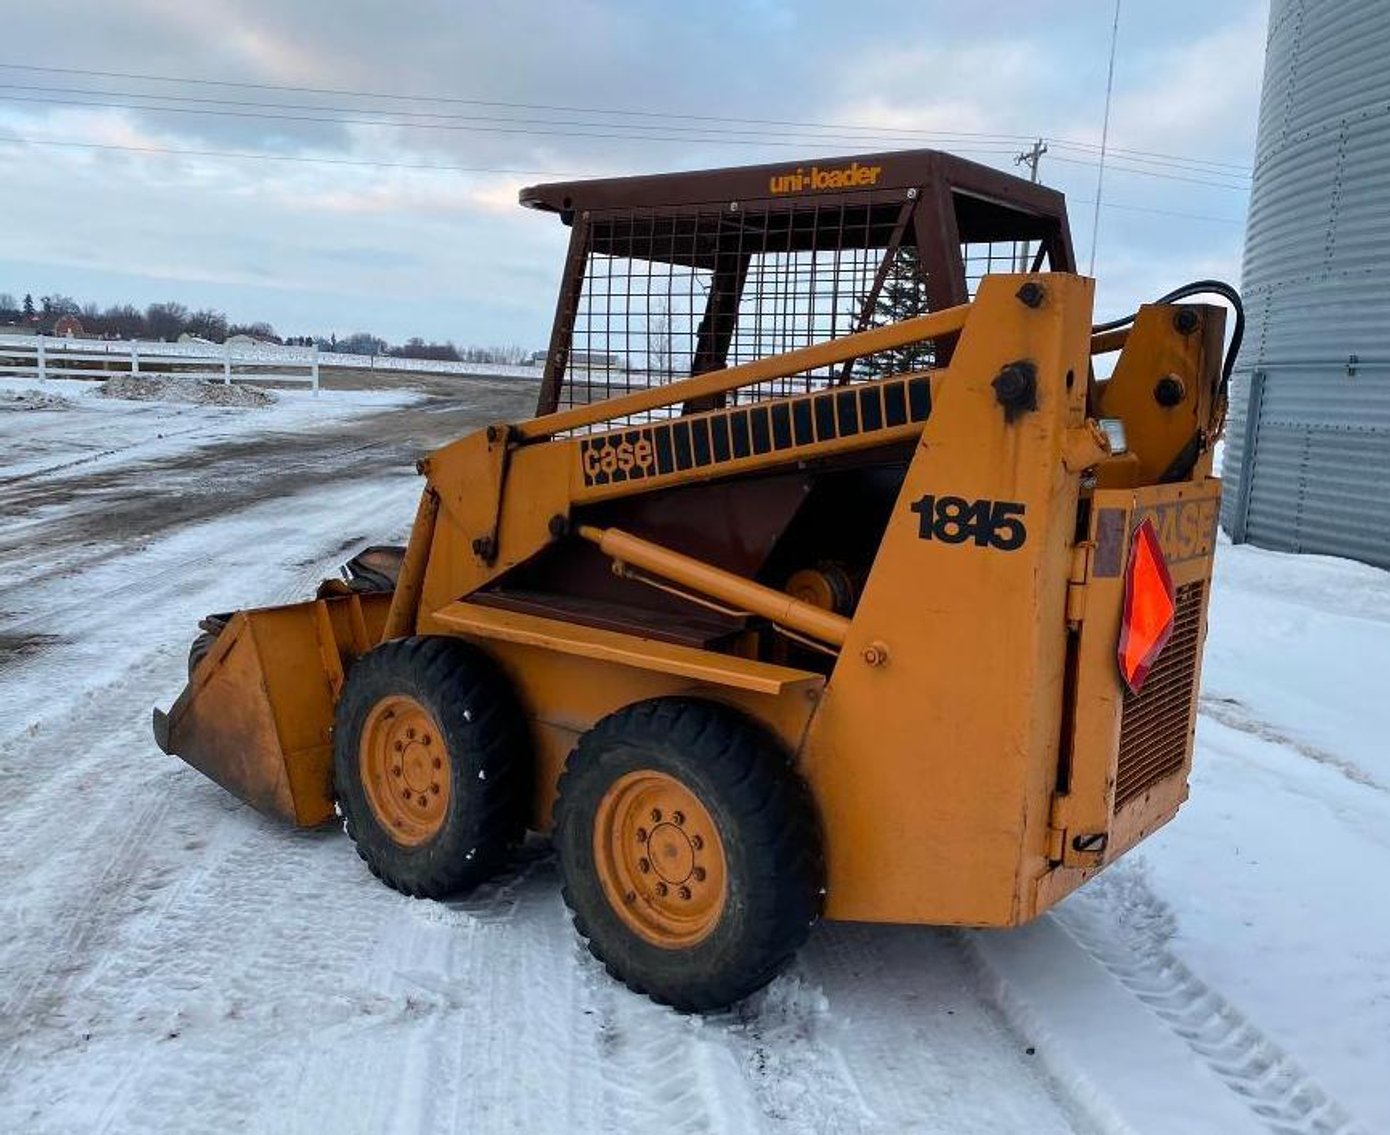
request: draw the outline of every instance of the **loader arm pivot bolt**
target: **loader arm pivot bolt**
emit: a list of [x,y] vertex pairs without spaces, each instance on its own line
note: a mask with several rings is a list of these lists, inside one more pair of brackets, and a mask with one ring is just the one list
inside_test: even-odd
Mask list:
[[1004,367],[992,382],[998,403],[1004,408],[1006,421],[1012,423],[1023,413],[1036,411],[1038,407],[1037,372],[1036,366],[1029,360],[1019,360]]
[[1196,330],[1200,322],[1198,314],[1190,308],[1182,307],[1173,315],[1173,325],[1180,334],[1189,335]]
[[1181,404],[1186,394],[1185,385],[1179,377],[1170,374],[1158,380],[1153,391],[1153,397],[1158,404],[1166,408],[1171,408]]

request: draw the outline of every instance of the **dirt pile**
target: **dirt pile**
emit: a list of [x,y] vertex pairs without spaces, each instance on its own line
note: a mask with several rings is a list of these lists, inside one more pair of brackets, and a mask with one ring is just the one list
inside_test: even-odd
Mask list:
[[64,410],[72,407],[71,400],[57,394],[34,390],[20,390],[18,391],[0,391],[0,411],[24,411],[28,410],[45,411]]
[[275,395],[258,387],[241,384],[227,384],[173,376],[148,376],[116,375],[104,381],[97,393],[102,397],[141,401],[158,401],[207,406],[247,408],[258,408],[273,404],[276,400]]

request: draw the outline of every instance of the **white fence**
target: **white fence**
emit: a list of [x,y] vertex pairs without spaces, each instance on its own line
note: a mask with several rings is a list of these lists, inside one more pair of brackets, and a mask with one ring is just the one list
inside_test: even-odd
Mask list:
[[43,336],[0,336],[0,375],[48,378],[108,378],[115,374],[225,382],[291,383],[309,385],[316,395],[319,391],[320,355],[317,348],[275,348],[271,353],[257,348],[228,345],[126,341],[84,340]]

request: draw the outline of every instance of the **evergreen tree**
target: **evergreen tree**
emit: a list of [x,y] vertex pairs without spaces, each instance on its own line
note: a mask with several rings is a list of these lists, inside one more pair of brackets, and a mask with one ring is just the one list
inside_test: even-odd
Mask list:
[[[925,276],[920,270],[916,248],[901,245],[895,252],[881,288],[873,303],[865,329],[881,327],[926,313],[929,309]],[[935,363],[934,345],[930,342],[922,342],[858,359],[854,371],[858,376],[871,377],[917,371],[932,367]],[[860,298],[858,310],[862,311],[868,296]]]

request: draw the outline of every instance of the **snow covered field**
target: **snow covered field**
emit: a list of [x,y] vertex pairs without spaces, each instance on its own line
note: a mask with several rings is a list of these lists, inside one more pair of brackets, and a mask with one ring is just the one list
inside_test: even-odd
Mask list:
[[1390,575],[1352,563],[1221,547],[1191,800],[1174,823],[1048,918],[1012,934],[843,925],[821,926],[793,970],[731,1015],[686,1019],[633,996],[603,975],[571,933],[545,846],[528,846],[505,877],[460,902],[409,901],[374,882],[339,832],[293,832],[263,819],[152,744],[148,713],[178,693],[195,620],[213,610],[301,597],[359,545],[404,537],[418,490],[412,457],[477,423],[527,413],[534,390],[511,381],[460,383],[458,399],[358,392],[286,393],[266,409],[226,409],[97,399],[88,383],[0,383],[0,926],[0,1132],[628,1132],[1390,1131]]

